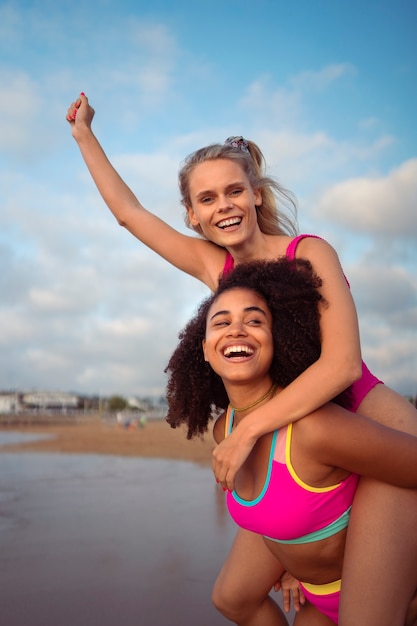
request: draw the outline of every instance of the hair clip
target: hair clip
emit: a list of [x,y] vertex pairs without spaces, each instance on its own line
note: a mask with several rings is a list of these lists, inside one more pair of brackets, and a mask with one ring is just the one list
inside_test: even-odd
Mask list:
[[228,137],[225,141],[224,144],[232,147],[245,153],[250,154],[248,142],[241,136],[230,136],[232,137]]

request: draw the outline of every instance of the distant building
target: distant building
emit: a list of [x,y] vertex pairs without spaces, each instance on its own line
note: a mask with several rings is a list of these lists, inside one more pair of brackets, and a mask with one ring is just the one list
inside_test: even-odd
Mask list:
[[18,413],[23,408],[20,401],[19,394],[15,393],[2,393],[0,396],[0,414],[5,414]]
[[[101,414],[107,410],[108,398],[100,396],[85,396],[67,392],[40,390],[36,391],[18,391],[2,390],[0,394],[0,414],[35,413],[73,413],[82,411],[84,414],[96,412]],[[168,408],[165,398],[161,397],[157,400],[150,398],[140,398],[131,395],[125,402],[125,412],[130,412],[138,418],[144,416],[148,419],[161,419],[166,417]]]
[[42,410],[59,410],[64,411],[77,409],[79,406],[79,399],[78,395],[62,392],[37,391],[23,394],[22,399],[22,403],[26,408]]

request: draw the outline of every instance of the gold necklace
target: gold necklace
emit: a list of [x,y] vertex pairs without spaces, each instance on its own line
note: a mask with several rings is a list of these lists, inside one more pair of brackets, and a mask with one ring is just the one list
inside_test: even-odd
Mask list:
[[276,389],[276,385],[274,383],[269,390],[260,398],[254,402],[244,407],[240,408],[238,408],[234,406],[230,403],[231,408],[236,412],[242,412],[252,408],[256,406],[271,395],[273,394]]

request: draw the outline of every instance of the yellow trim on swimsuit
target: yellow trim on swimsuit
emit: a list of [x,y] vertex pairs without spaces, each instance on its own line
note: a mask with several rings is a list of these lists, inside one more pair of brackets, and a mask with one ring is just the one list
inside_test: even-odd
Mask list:
[[301,581],[301,583],[306,590],[316,595],[326,595],[338,592],[341,588],[341,579],[328,583],[322,584],[313,584]]
[[332,491],[340,487],[341,483],[335,483],[335,484],[323,487],[315,487],[308,484],[303,481],[297,474],[292,464],[291,459],[291,445],[292,437],[293,425],[291,422],[288,426],[286,442],[286,461],[287,467],[294,481],[304,489],[304,490],[317,493],[324,493]]

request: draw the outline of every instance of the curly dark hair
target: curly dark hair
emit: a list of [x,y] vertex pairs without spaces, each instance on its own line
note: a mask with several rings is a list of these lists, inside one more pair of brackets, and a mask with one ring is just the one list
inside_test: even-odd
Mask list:
[[304,259],[291,260],[283,258],[275,261],[256,261],[237,265],[231,273],[222,278],[215,293],[201,304],[196,314],[179,334],[179,343],[171,357],[165,371],[168,375],[167,392],[168,409],[167,422],[174,428],[184,424],[188,427],[187,439],[206,433],[210,421],[219,411],[227,407],[229,401],[223,382],[204,359],[202,342],[205,337],[207,315],[211,306],[222,293],[237,288],[251,289],[264,299],[272,316],[272,331],[274,346],[274,355],[270,370],[272,381],[281,388],[288,385],[319,358],[321,350],[320,315],[320,306],[327,306],[319,291],[322,281],[313,271],[310,262]]

